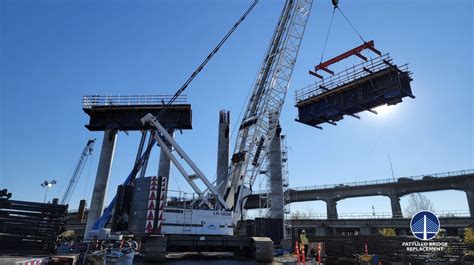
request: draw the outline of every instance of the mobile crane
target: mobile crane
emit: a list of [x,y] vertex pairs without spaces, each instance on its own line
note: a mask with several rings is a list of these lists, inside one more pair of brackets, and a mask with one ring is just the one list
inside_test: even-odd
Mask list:
[[[193,242],[199,239],[202,235],[233,235],[233,229],[242,217],[242,212],[247,196],[252,193],[252,186],[260,170],[268,146],[275,134],[291,77],[312,5],[312,0],[286,0],[283,9],[266,55],[262,64],[243,118],[240,125],[231,165],[228,170],[228,176],[224,182],[213,185],[162,125],[157,117],[149,114],[142,118],[142,123],[151,125],[156,129],[155,139],[198,196],[196,207],[191,210],[191,216],[199,216],[199,218],[189,218],[189,226],[203,226],[202,230],[185,230],[186,222],[186,215],[185,210],[173,209],[168,205],[162,210],[159,206],[157,228],[159,233],[170,238],[177,234],[188,235],[188,241]],[[254,255],[262,261],[269,261],[271,245],[266,238],[252,238]],[[194,173],[189,174],[179,160],[180,156]],[[206,188],[203,192],[197,184],[198,179],[202,182]],[[165,243],[156,243],[162,250],[166,251]],[[220,186],[224,187],[225,194],[217,192]],[[167,224],[160,222],[164,219],[173,221]],[[204,228],[206,227],[213,227],[212,232]],[[145,253],[150,255],[152,251],[147,251],[145,246]],[[178,158],[173,154],[172,150],[176,151]],[[182,242],[184,237],[178,237]],[[166,141],[172,148],[167,147]],[[182,226],[182,230],[175,228]],[[159,185],[158,188],[167,188]],[[158,182],[167,182],[162,180]]]
[[[272,256],[272,243],[270,239],[233,236],[238,221],[242,219],[242,212],[247,196],[252,193],[252,186],[259,172],[269,145],[277,129],[280,115],[311,9],[313,0],[286,0],[266,54],[263,61],[243,118],[241,122],[227,177],[222,183],[211,183],[170,134],[165,125],[161,124],[158,117],[148,114],[142,118],[141,122],[154,128],[153,139],[123,185],[129,185],[134,181],[136,173],[142,166],[141,160],[146,159],[152,146],[157,143],[183,176],[197,195],[197,199],[193,200],[191,209],[182,209],[166,204],[167,179],[151,177],[150,194],[158,198],[157,206],[149,207],[146,230],[147,235],[142,238],[142,253],[148,258],[163,258],[167,250],[176,250],[186,247],[201,251],[208,249],[232,249],[252,253],[260,261],[270,261]],[[94,231],[103,229],[111,218],[116,198],[115,197],[104,211],[104,215],[94,224]],[[179,160],[183,160],[192,171],[191,175]],[[201,189],[198,181],[205,185],[205,190]],[[191,229],[194,227],[202,227],[202,229]],[[177,94],[181,93],[184,89],[180,89]],[[218,190],[224,190],[223,195]]]
[[[228,171],[228,176],[225,183],[217,183],[217,186],[226,186],[225,194],[220,194],[214,186],[171,136],[157,118],[150,114],[142,118],[142,122],[151,124],[156,130],[155,139],[164,151],[196,193],[203,204],[207,204],[209,208],[217,209],[221,208],[225,211],[232,211],[232,225],[242,218],[242,210],[246,198],[251,192],[252,186],[260,170],[268,145],[271,141],[277,129],[280,115],[305,29],[312,5],[312,0],[287,0],[285,4],[265,57],[261,67],[243,118],[240,125],[231,165]],[[192,175],[188,174],[184,168],[166,145],[163,139],[167,141],[194,171]],[[205,195],[206,191],[216,199],[218,206],[209,205],[209,200]],[[195,181],[200,179],[206,187],[205,191],[201,191]]]

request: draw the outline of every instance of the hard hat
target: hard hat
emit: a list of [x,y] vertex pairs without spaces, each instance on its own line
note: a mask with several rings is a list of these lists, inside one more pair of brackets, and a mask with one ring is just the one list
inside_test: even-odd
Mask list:
[[304,229],[300,232],[305,233],[305,230]]

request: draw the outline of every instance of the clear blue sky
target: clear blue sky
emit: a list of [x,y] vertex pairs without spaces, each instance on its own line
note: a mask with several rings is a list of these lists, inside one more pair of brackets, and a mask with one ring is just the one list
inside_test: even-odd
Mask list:
[[[60,198],[81,150],[88,138],[99,138],[92,164],[86,168],[71,202],[71,208],[77,208],[78,199],[89,198],[96,170],[102,134],[88,132],[84,127],[89,117],[81,110],[81,96],[87,94],[171,94],[179,87],[249,5],[251,1],[118,1],[0,0],[0,187],[9,189],[16,199],[42,201],[44,193],[39,184],[46,179],[55,179],[59,182],[49,193]],[[337,128],[327,124],[322,131],[294,122],[297,110],[293,106],[294,91],[315,80],[306,72],[319,61],[331,11],[331,0],[317,0],[314,5],[281,118],[284,133],[288,135],[290,182],[292,187],[391,178],[387,154],[391,156],[396,177],[474,168],[473,153],[473,5],[470,0],[358,1],[340,0],[340,6],[366,39],[373,39],[381,51],[390,52],[397,63],[409,63],[413,76],[412,89],[417,98],[406,100],[383,115],[361,114],[361,121],[349,117],[339,122]],[[186,91],[193,108],[193,129],[175,137],[208,176],[215,177],[218,110],[231,109],[233,125],[253,83],[284,1],[262,0],[248,18]],[[119,133],[111,179],[108,200],[131,169],[139,138],[138,133]],[[359,41],[341,17],[336,15],[325,58],[333,56],[359,45]],[[372,204],[379,212],[390,211],[389,198],[374,197],[339,201],[339,212],[370,212]],[[427,193],[437,210],[467,210],[465,193],[453,191]],[[296,206],[302,209],[311,209],[319,213],[326,211],[321,201]],[[182,177],[175,172],[171,189],[188,189]],[[150,163],[148,175],[156,174],[157,163]],[[402,208],[406,207],[406,198],[402,198]],[[157,150],[151,162],[157,162]]]

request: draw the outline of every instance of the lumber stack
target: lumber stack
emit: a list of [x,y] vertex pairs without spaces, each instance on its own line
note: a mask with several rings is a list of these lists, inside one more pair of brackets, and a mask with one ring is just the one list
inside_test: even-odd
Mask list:
[[0,254],[19,255],[27,254],[30,255],[36,255],[49,254],[55,252],[57,236],[64,228],[64,218],[67,213],[67,205],[50,204],[24,201],[11,200],[6,196],[0,196]]

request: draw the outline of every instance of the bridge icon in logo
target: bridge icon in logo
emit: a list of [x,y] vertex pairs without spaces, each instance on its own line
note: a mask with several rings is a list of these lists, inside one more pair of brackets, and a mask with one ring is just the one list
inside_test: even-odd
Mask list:
[[421,240],[429,240],[435,237],[439,231],[440,227],[440,222],[437,216],[432,213],[433,212],[427,211],[420,211],[413,216],[410,223],[410,227],[413,235],[417,238]]

